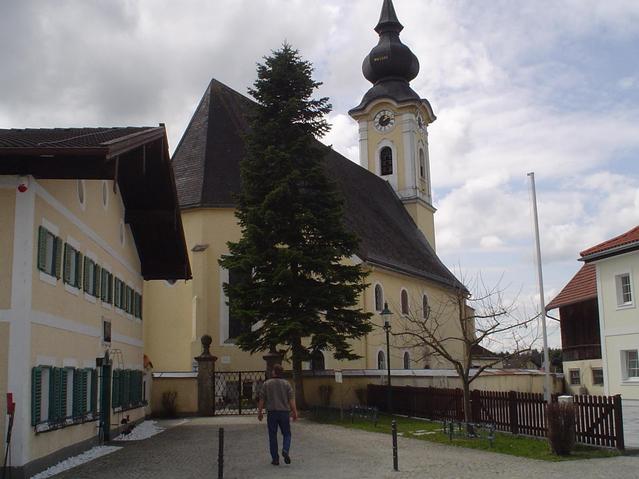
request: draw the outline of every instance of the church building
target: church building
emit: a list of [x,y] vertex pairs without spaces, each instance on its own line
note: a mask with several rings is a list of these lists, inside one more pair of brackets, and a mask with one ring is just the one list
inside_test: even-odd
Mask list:
[[[363,74],[373,84],[358,105],[349,112],[359,127],[359,166],[327,146],[324,159],[326,173],[336,184],[344,199],[344,225],[361,239],[357,256],[345,260],[360,263],[368,273],[369,286],[360,296],[359,307],[372,313],[373,332],[354,343],[353,349],[362,359],[340,363],[326,350],[307,367],[324,368],[385,369],[388,360],[392,369],[450,368],[443,359],[428,355],[423,349],[406,347],[398,337],[391,337],[390,358],[386,357],[385,338],[380,314],[386,301],[392,312],[391,325],[395,333],[401,326],[402,315],[423,318],[457,292],[466,290],[437,256],[428,146],[428,127],[436,118],[428,101],[420,97],[409,85],[419,72],[419,60],[399,38],[402,26],[398,20],[391,0],[384,0],[381,15],[375,30],[379,35],[379,42],[364,59]],[[194,359],[201,351],[200,337],[206,333],[212,337],[211,353],[217,357],[216,369],[223,371],[262,370],[264,366],[262,355],[243,352],[234,343],[242,325],[229,312],[222,283],[234,281],[233,273],[221,268],[217,261],[228,252],[227,242],[240,239],[240,227],[235,216],[236,197],[240,190],[240,163],[246,154],[243,138],[249,128],[249,116],[256,103],[213,78],[208,86],[174,154],[172,162],[193,277],[191,281],[145,283],[145,352],[153,361],[156,371],[188,372],[194,368]],[[440,333],[449,337],[460,335],[458,313],[452,310]],[[460,341],[458,355],[464,353]]]

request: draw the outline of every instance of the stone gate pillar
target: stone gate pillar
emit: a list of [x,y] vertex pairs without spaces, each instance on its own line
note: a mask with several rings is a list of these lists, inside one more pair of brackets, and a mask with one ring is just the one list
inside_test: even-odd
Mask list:
[[198,364],[197,388],[198,400],[198,414],[201,416],[211,416],[215,415],[215,377],[214,379],[216,357],[210,353],[210,347],[212,340],[211,335],[204,335],[201,337],[202,349],[202,353],[198,356],[194,358]]

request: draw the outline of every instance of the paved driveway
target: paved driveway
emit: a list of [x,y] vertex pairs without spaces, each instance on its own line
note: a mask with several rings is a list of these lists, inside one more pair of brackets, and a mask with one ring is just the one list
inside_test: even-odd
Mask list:
[[123,478],[132,479],[217,478],[217,433],[219,425],[225,427],[226,458],[225,479],[266,478],[299,478],[310,479],[367,478],[492,479],[496,478],[519,479],[554,477],[565,479],[606,478],[639,478],[639,457],[633,456],[559,463],[549,463],[403,438],[399,439],[400,473],[392,472],[390,436],[317,424],[301,420],[294,424],[291,454],[293,461],[292,465],[271,466],[267,446],[265,425],[252,417],[193,419],[184,424],[169,429],[149,439],[126,443],[121,450],[55,476],[59,479],[104,479]]

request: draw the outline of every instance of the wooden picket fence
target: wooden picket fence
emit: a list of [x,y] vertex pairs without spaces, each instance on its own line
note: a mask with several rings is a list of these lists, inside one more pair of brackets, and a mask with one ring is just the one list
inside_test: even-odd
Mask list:
[[[497,429],[513,433],[539,437],[545,437],[547,433],[544,394],[472,390],[471,395],[472,423],[494,424]],[[593,396],[584,395],[573,397],[576,408],[576,439],[579,443],[620,449],[624,449],[621,396]],[[461,389],[424,388],[407,386],[394,386],[391,388],[393,413],[437,420],[464,421],[463,393]],[[368,405],[377,407],[381,412],[388,412],[388,387],[381,385],[368,385],[367,393]],[[557,395],[552,395],[552,401],[557,402]]]

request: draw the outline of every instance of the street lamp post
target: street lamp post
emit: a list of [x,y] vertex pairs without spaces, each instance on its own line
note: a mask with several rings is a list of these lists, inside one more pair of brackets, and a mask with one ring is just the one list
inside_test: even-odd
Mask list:
[[393,313],[388,308],[387,302],[384,302],[384,308],[380,314],[382,317],[384,322],[383,327],[385,331],[386,337],[386,354],[387,376],[387,396],[388,412],[392,415],[392,397],[391,378],[390,359],[390,355],[389,336],[391,328],[390,321],[390,317]]

